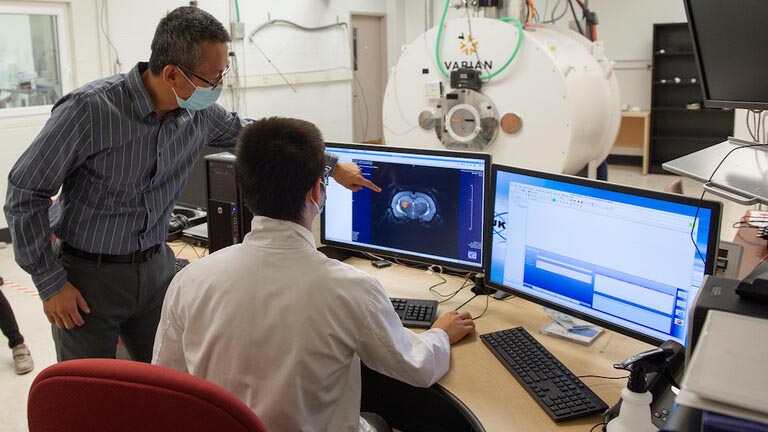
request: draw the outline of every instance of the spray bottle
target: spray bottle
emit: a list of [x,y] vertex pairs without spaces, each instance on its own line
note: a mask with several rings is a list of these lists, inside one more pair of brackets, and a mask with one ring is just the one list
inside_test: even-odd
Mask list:
[[652,396],[648,389],[646,374],[650,372],[657,372],[666,367],[666,360],[674,354],[674,350],[663,345],[661,347],[638,354],[629,358],[620,364],[615,364],[614,368],[630,371],[627,387],[622,390],[620,410],[618,416],[610,420],[606,427],[606,432],[655,432],[657,429],[652,422],[650,405],[652,401]]

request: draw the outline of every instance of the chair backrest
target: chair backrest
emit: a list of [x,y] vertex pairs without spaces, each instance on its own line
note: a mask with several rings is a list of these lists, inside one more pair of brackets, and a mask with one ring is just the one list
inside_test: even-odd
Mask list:
[[30,432],[108,431],[123,432],[185,431],[190,432],[216,431],[239,432],[266,432],[266,428],[249,407],[223,388],[198,377],[164,367],[131,361],[110,359],[85,359],[61,362],[45,369],[33,380],[28,399],[28,422]]

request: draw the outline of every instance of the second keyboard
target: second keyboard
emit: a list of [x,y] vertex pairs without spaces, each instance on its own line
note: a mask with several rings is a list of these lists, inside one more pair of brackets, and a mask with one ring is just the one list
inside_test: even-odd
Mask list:
[[393,306],[404,326],[418,328],[429,328],[435,322],[438,306],[438,302],[434,300],[408,299],[403,298],[389,298]]
[[600,413],[609,407],[581,381],[523,328],[517,327],[496,332],[481,335],[481,339],[494,354],[554,421],[560,421]]

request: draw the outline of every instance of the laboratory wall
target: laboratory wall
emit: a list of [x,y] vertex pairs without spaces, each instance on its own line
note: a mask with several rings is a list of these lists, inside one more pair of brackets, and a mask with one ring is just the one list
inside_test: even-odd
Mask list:
[[[199,7],[209,11],[229,28],[229,22],[240,20],[244,24],[246,38],[233,43],[239,78],[222,94],[221,103],[245,117],[256,118],[274,115],[300,117],[317,123],[328,140],[352,141],[353,110],[361,107],[352,103],[352,90],[355,83],[351,71],[350,35],[348,27],[340,26],[319,32],[307,33],[282,25],[267,26],[249,39],[251,31],[270,20],[280,19],[311,27],[349,21],[352,14],[363,14],[386,17],[387,69],[395,65],[403,45],[410,43],[427,29],[438,24],[445,3],[441,0],[297,0],[275,2],[240,0],[236,8],[234,0],[199,0]],[[95,79],[118,72],[127,72],[138,62],[148,60],[152,36],[159,19],[172,9],[190,3],[182,0],[80,0],[16,1],[0,0],[0,5],[4,3],[41,3],[66,5],[69,17],[72,79],[72,86],[77,87]],[[591,0],[590,7],[599,14],[598,37],[604,41],[607,54],[615,61],[623,104],[649,109],[650,105],[652,28],[654,23],[684,22],[685,16],[682,0]],[[4,203],[7,189],[7,174],[49,117],[48,113],[14,116],[0,116],[0,202]],[[542,15],[560,3],[560,9],[565,2],[535,0]],[[736,136],[746,137],[743,113],[737,113]],[[0,211],[0,241],[7,235],[7,222]],[[570,26],[573,19],[569,12],[557,25]],[[463,17],[463,11],[449,10],[449,19]],[[281,74],[298,83],[291,88],[285,84]]]
[[[309,27],[349,21],[351,13],[386,17],[387,61],[395,62],[408,34],[423,31],[423,22],[417,30],[412,29],[409,8],[416,2],[403,0],[295,0],[275,2],[240,0],[236,9],[234,0],[200,0],[197,5],[212,14],[230,29],[230,22],[239,20],[244,23],[246,38],[233,43],[240,79],[234,85],[234,90],[224,90],[220,102],[229,109],[236,110],[244,117],[257,118],[274,115],[299,117],[315,122],[329,140],[352,141],[352,78],[348,27],[340,26],[317,32],[307,33],[288,26],[276,25],[266,27],[249,40],[250,32],[269,20],[285,20]],[[126,1],[104,0],[50,0],[46,3],[67,4],[70,17],[73,84],[75,88],[100,77],[130,70],[137,62],[149,60],[151,41],[158,21],[169,11],[190,3],[182,0],[138,0]],[[43,114],[0,117],[0,130],[4,131],[0,145],[0,202],[4,203],[7,189],[7,174],[15,162],[41,129],[49,115]],[[4,215],[0,213],[0,241],[7,237],[7,224]],[[278,72],[299,83],[292,87],[286,86]]]
[[[102,76],[103,66],[97,26],[97,4],[94,0],[48,1],[27,0],[23,2],[8,2],[0,0],[0,4],[50,4],[65,5],[69,31],[67,36],[73,60],[69,65],[74,87],[79,86]],[[21,154],[40,130],[49,116],[46,112],[35,114],[14,115],[7,113],[0,115],[0,203],[4,204],[7,190],[7,176],[11,168]],[[7,225],[4,214],[0,211],[0,241],[7,239]],[[2,45],[10,45],[11,41],[5,40]]]

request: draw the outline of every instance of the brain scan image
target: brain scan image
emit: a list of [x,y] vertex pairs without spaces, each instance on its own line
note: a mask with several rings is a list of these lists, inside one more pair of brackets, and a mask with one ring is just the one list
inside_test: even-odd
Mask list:
[[459,171],[438,167],[416,166],[380,163],[372,173],[371,180],[382,188],[381,193],[371,193],[370,221],[370,241],[376,245],[438,256],[455,256],[459,241]]
[[429,222],[435,217],[437,210],[434,200],[428,194],[414,191],[401,191],[393,196],[390,206],[393,216],[397,219],[410,221]]

